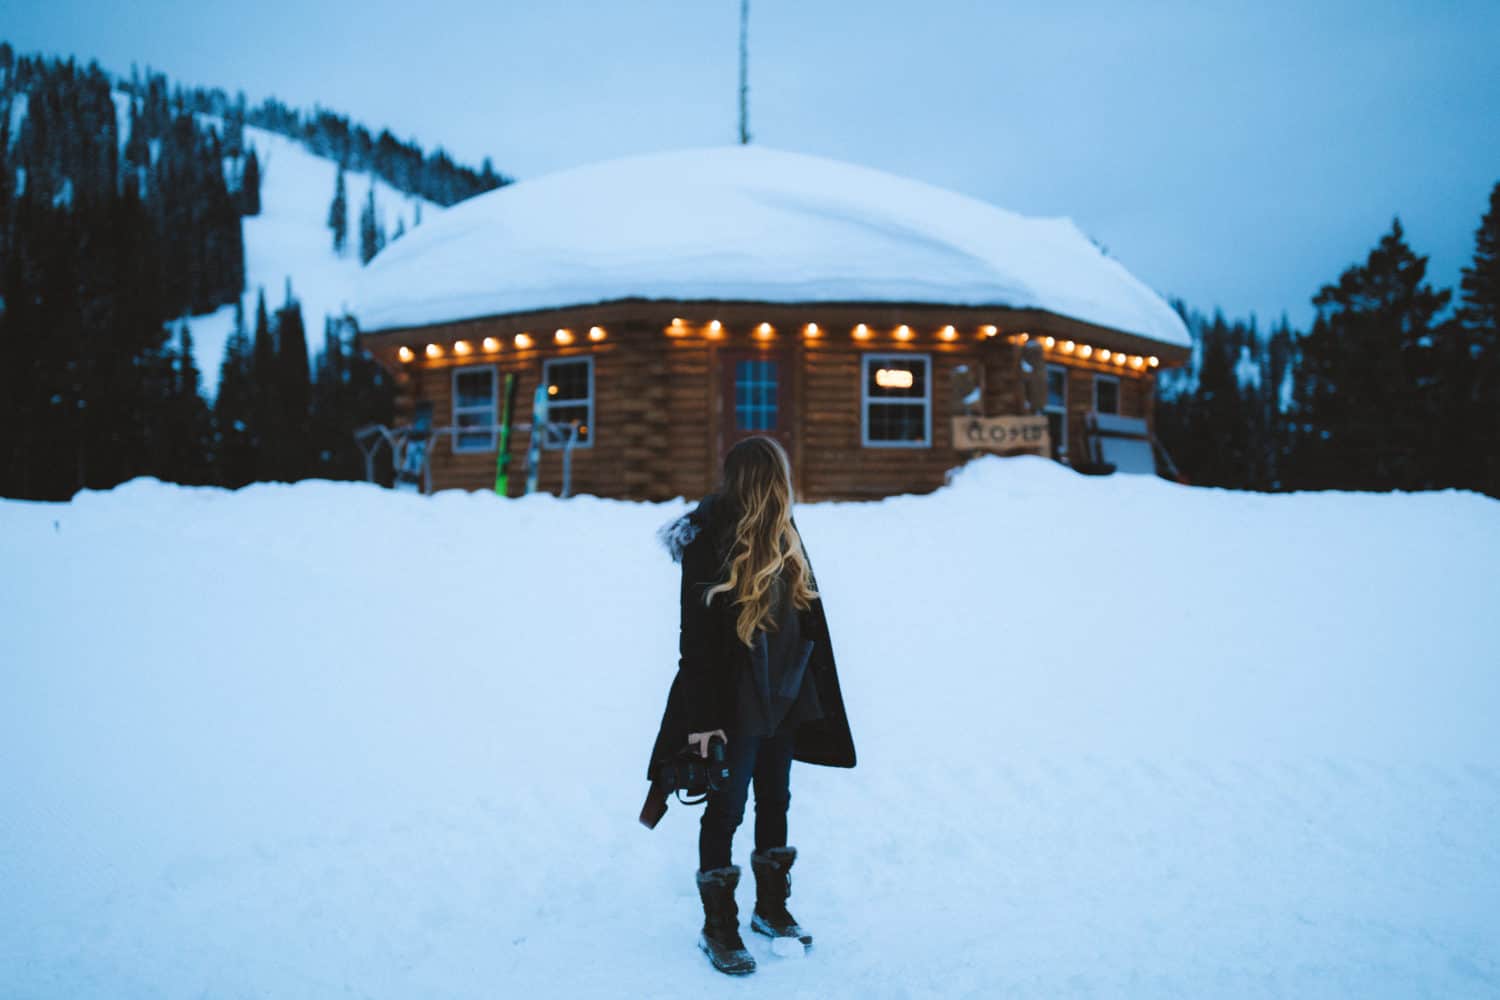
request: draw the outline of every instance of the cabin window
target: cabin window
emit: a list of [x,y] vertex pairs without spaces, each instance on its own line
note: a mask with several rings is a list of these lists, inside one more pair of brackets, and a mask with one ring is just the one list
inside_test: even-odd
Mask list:
[[1055,456],[1060,459],[1065,458],[1067,454],[1067,393],[1068,371],[1064,365],[1048,364],[1046,370],[1047,396],[1045,411],[1049,424],[1049,433],[1052,440]]
[[736,430],[744,432],[773,431],[778,427],[778,362],[773,359],[742,359],[735,362],[735,398]]
[[[548,421],[554,423],[577,423],[578,429],[575,447],[590,447],[594,434],[593,358],[585,356],[577,358],[551,359],[544,362],[543,378],[548,396]],[[562,448],[562,442],[544,438],[544,446],[550,448]]]
[[862,376],[863,444],[867,447],[929,447],[931,442],[930,357],[922,354],[864,354]]
[[1117,376],[1107,375],[1094,375],[1094,409],[1097,414],[1118,414],[1120,410],[1120,381]]
[[498,399],[496,370],[494,366],[478,366],[455,369],[453,373],[452,398],[452,422],[456,429],[452,449],[456,452],[480,452],[493,450],[496,446],[495,430]]

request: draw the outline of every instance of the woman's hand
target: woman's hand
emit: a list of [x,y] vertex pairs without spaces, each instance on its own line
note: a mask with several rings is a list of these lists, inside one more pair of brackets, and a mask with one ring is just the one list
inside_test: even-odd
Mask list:
[[727,743],[727,736],[723,729],[700,733],[690,733],[688,737],[689,746],[698,742],[699,755],[707,758],[709,741],[712,736],[717,735]]

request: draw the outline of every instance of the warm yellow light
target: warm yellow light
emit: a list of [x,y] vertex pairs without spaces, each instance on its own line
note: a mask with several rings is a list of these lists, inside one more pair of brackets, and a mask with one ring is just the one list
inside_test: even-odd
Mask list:
[[1100,361],[1106,363],[1110,361],[1112,357],[1111,351],[1107,349],[1103,349],[1099,352],[1100,358],[1099,356]]
[[501,346],[500,341],[493,336],[484,338],[482,345],[484,351],[488,353],[493,353],[499,351]]
[[574,337],[573,333],[569,330],[560,328],[555,331],[555,340],[558,344],[565,345],[573,344]]
[[1030,338],[1029,333],[1023,332],[1018,335],[1018,343],[1024,344],[1028,342]]
[[943,327],[939,333],[940,338],[946,341],[951,341],[957,338],[957,332],[954,326],[950,324]]
[[711,333],[717,334],[722,331],[722,323],[716,319],[711,321],[708,328]]
[[557,384],[550,384],[547,391],[549,396],[555,396],[559,390]]
[[1159,358],[1151,355],[1147,360],[1148,365],[1152,368],[1158,367],[1160,363]]
[[606,331],[601,326],[592,326],[589,331],[588,335],[591,341],[603,341],[606,337]]
[[1070,354],[1074,352],[1076,346],[1074,341],[1069,340],[1064,342],[1063,342],[1060,348],[1061,352],[1066,354]]
[[821,331],[818,325],[815,322],[811,322],[805,325],[805,335],[809,338],[815,338],[821,335]]
[[913,372],[905,369],[883,369],[877,369],[875,378],[877,386],[884,388],[911,388],[913,384]]
[[998,328],[994,325],[983,325],[981,331],[985,337],[995,337],[998,333]]
[[516,334],[514,340],[515,346],[519,349],[526,349],[531,347],[533,343],[531,336],[527,333],[523,332]]
[[1118,366],[1124,366],[1126,363],[1126,356],[1122,353],[1116,353],[1113,358],[1114,363]]
[[769,338],[773,332],[772,326],[767,322],[761,322],[756,329],[757,336],[763,338]]
[[896,338],[903,341],[911,339],[913,335],[909,326],[905,324],[901,324],[895,332]]
[[684,321],[680,318],[674,318],[665,331],[668,336],[675,337],[681,337],[686,336],[689,332],[688,328],[684,325]]
[[1045,348],[1050,350],[1056,346],[1056,339],[1052,336],[1048,335],[1043,338],[1043,344]]
[[434,343],[429,343],[425,349],[426,356],[430,359],[435,359],[441,357],[443,353],[442,348],[438,345]]
[[472,345],[467,341],[463,340],[455,341],[454,348],[455,355],[465,356],[472,353]]
[[1132,356],[1129,362],[1132,368],[1138,370],[1145,366],[1145,360],[1140,356]]
[[414,352],[408,346],[401,346],[398,351],[398,356],[402,362],[411,362],[414,358]]
[[860,323],[853,329],[853,336],[857,339],[868,339],[870,335],[869,327],[865,323]]
[[684,325],[684,320],[680,317],[674,317],[671,321],[671,325],[674,327],[680,327]]
[[1078,356],[1084,359],[1088,359],[1093,353],[1093,348],[1089,345],[1083,345],[1078,348]]

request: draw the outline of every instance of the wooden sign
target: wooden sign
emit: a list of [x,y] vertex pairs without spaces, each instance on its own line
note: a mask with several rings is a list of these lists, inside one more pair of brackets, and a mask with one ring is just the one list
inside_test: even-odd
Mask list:
[[1044,415],[1024,415],[1020,416],[976,417],[953,417],[953,444],[956,449],[981,449],[998,451],[1033,450],[1043,455],[1051,455],[1051,446],[1048,418]]

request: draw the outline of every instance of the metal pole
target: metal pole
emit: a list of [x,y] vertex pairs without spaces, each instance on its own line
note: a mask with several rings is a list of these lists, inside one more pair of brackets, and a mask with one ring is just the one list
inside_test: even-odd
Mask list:
[[739,130],[740,144],[748,145],[751,140],[748,125],[748,16],[749,0],[741,0],[739,67],[740,72],[739,91]]

